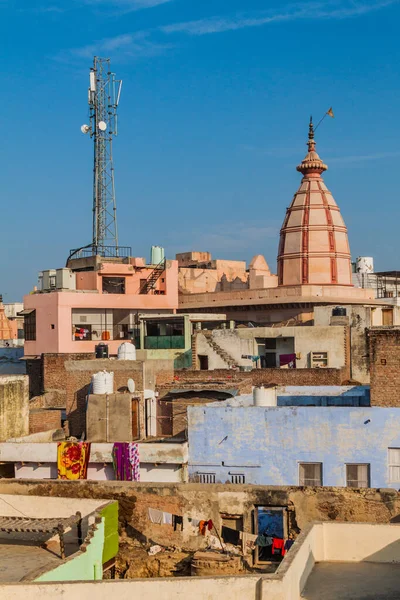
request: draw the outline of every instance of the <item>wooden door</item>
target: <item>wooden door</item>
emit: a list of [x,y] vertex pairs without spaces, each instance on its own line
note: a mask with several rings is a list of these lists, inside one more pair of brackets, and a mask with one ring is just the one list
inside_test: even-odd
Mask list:
[[136,440],[139,439],[139,400],[137,399],[132,399],[132,440]]

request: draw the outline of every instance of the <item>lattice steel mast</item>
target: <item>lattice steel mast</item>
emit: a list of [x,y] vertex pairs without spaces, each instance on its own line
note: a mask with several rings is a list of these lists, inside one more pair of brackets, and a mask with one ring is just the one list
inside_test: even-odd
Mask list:
[[81,128],[84,133],[90,133],[90,137],[94,139],[93,215],[93,227],[92,248],[93,254],[99,254],[103,256],[119,256],[118,237],[112,147],[113,136],[117,136],[117,109],[121,91],[122,81],[116,79],[115,74],[110,71],[110,59],[94,57],[94,64],[90,71],[90,84],[88,94],[88,98],[90,110],[90,126],[85,125]]

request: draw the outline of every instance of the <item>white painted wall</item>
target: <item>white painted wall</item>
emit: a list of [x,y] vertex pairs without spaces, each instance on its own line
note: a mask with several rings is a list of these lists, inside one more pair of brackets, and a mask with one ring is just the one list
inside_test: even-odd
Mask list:
[[325,560],[330,561],[361,561],[387,563],[400,563],[400,524],[330,523],[323,523],[324,548]]
[[[187,481],[188,443],[139,443],[140,471],[141,482],[169,482],[174,483]],[[15,478],[20,479],[57,479],[57,443],[22,443],[0,443],[0,461],[15,463]],[[101,443],[92,443],[91,448],[90,461],[88,467],[87,480],[115,480],[112,458],[112,450],[113,444]]]
[[4,585],[0,586],[0,594],[8,600],[29,600],[33,599],[44,600],[58,598],[73,598],[77,600],[83,600],[87,598],[94,598],[98,600],[109,600],[114,597],[120,600],[128,600],[146,598],[146,600],[186,600],[190,598],[198,600],[220,600],[225,597],[231,600],[283,600],[281,582],[255,576],[239,576],[233,577],[227,576],[216,578],[212,577],[162,578],[131,580],[110,580],[91,582]]

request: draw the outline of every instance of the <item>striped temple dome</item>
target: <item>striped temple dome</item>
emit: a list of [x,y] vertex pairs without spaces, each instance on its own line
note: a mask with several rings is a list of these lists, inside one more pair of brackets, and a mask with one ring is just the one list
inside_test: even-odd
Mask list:
[[328,169],[315,150],[314,131],[311,119],[309,128],[308,153],[297,169],[303,176],[302,182],[287,212],[280,234],[280,241],[278,255],[278,285],[352,285],[351,258],[346,227],[338,207],[332,195],[325,185],[321,174]]

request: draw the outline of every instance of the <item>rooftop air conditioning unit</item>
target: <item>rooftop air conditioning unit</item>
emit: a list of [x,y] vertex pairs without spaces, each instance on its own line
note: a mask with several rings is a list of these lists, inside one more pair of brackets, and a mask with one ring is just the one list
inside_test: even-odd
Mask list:
[[52,269],[53,270],[44,270],[43,272],[42,285],[42,290],[44,291],[48,291],[56,288],[56,270]]
[[65,268],[61,268],[56,270],[56,289],[75,290],[76,288],[76,277],[75,273],[70,270],[72,269]]

